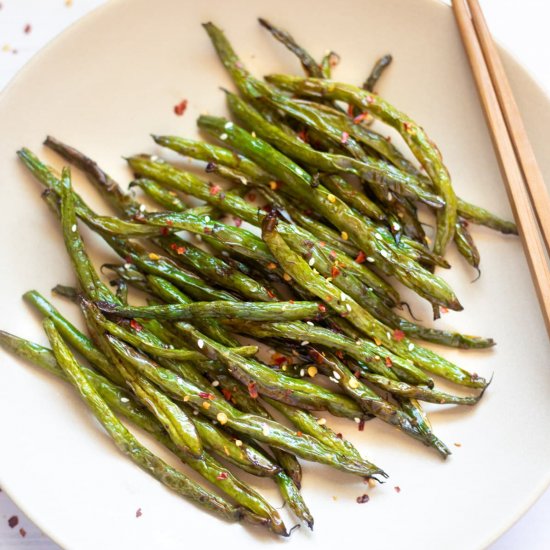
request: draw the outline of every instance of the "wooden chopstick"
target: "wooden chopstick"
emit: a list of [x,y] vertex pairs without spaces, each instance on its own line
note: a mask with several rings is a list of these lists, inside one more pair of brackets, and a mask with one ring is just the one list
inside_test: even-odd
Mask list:
[[535,213],[545,242],[546,249],[550,253],[550,197],[527,134],[516,102],[511,89],[499,55],[491,36],[479,4],[477,0],[466,0],[474,26],[500,106],[516,155],[522,169]]
[[[508,130],[497,96],[493,82],[466,3],[474,0],[453,0],[452,4],[455,16],[465,49],[468,56],[498,159],[510,202],[519,231],[547,330],[550,336],[550,271],[537,221],[520,165],[516,156],[516,149],[518,157],[524,154],[524,146],[515,148],[513,144],[514,134]],[[493,70],[493,77],[501,83],[504,100],[513,97],[510,88],[502,85],[500,70]],[[550,215],[550,203],[537,197],[543,203],[538,205],[544,219]],[[515,129],[516,121],[520,117],[516,107],[516,112],[509,111],[509,122]],[[494,62],[498,55],[494,46],[487,50],[487,57],[493,58],[493,67],[499,64]],[[485,25],[485,43],[493,43]],[[523,128],[522,142],[528,143],[527,137]],[[530,171],[525,174],[525,179],[532,177]],[[483,29],[478,17],[478,28]],[[525,164],[533,166],[526,159]]]

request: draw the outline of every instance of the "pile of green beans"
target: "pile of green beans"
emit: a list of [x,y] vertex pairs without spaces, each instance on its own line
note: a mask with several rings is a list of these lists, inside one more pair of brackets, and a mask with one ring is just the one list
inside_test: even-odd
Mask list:
[[[211,23],[203,25],[239,93],[225,92],[232,119],[202,115],[197,125],[218,144],[175,136],[153,135],[156,144],[202,163],[215,182],[154,156],[139,154],[126,158],[133,177],[127,192],[84,153],[49,136],[44,144],[84,173],[117,215],[98,215],[74,189],[69,166],[57,173],[26,148],[17,152],[22,162],[43,187],[43,198],[57,220],[76,276],[74,286],[58,285],[52,290],[81,309],[88,333],[80,331],[35,289],[23,296],[42,318],[50,349],[0,330],[1,347],[73,385],[120,451],[161,483],[223,519],[263,525],[282,537],[290,534],[277,509],[239,477],[239,470],[273,480],[295,518],[313,528],[314,519],[300,493],[302,458],[366,478],[380,479],[388,475],[314,413],[326,411],[359,424],[375,417],[447,457],[450,449],[434,434],[420,403],[473,406],[481,399],[489,381],[467,371],[423,345],[422,341],[463,349],[490,349],[494,340],[424,326],[403,314],[403,303],[392,278],[410,288],[434,307],[462,310],[459,298],[435,269],[450,267],[443,254],[453,241],[467,262],[479,271],[480,256],[467,223],[481,224],[506,234],[517,234],[515,225],[457,197],[439,151],[419,124],[374,92],[392,56],[379,59],[361,87],[329,80],[338,55],[330,51],[319,64],[291,35],[260,18],[260,24],[297,56],[307,76],[272,75],[261,81],[247,71],[221,30]],[[113,276],[108,286],[90,260],[79,229],[82,222],[100,235],[121,260],[101,267]],[[121,422],[121,417],[149,433],[205,481],[201,484],[153,454]],[[397,130],[422,168],[418,168],[389,141],[369,127],[375,118]],[[431,249],[417,206],[434,215],[434,245]],[[438,379],[453,383],[470,394],[453,394],[435,387]],[[130,287],[144,293],[146,304],[127,303]],[[259,358],[260,345],[272,349],[272,363]],[[158,209],[149,211],[136,190]],[[271,410],[285,417],[287,425],[276,420]],[[261,200],[261,208],[250,200],[253,193]],[[204,202],[190,208],[189,198]]]

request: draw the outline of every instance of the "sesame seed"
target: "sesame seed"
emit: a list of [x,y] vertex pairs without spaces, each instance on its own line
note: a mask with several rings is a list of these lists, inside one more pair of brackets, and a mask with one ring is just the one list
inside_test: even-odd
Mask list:
[[143,204],[142,203],[139,207],[139,211],[142,212],[144,212],[146,209],[145,205]]
[[220,135],[220,139],[222,140],[226,140],[228,136],[227,133],[223,133]]
[[77,225],[75,224],[73,224],[71,228],[72,233],[73,232],[76,232],[77,230]]
[[205,409],[209,409],[210,407],[210,403],[208,401],[204,401],[202,404],[203,408]]
[[228,419],[227,415],[225,413],[221,412],[217,414],[216,419],[217,419],[219,423],[223,425],[227,423]]
[[224,128],[229,130],[230,129],[233,127],[233,123],[230,121],[229,121],[225,123]]
[[300,372],[300,376],[303,377],[305,376],[305,369],[301,369]]
[[243,444],[243,442],[241,440],[237,439],[236,441],[235,439],[235,444],[237,447],[241,447]]
[[326,423],[326,418],[319,418],[317,421],[318,424],[321,425],[325,425]]
[[269,426],[268,425],[264,423],[263,425],[262,423],[262,432],[264,436],[268,436],[270,432]]
[[213,382],[212,380],[212,386],[217,387],[218,387],[220,383],[219,382],[218,380],[214,380]]
[[339,382],[334,378],[333,377],[329,377],[329,380],[334,383],[335,383]]
[[382,240],[382,236],[377,232],[375,234],[375,238],[379,240]]
[[201,349],[204,347],[204,341],[201,339],[200,338],[197,342],[198,347]]
[[351,312],[352,310],[352,308],[350,304],[346,304],[346,308],[348,312]]
[[358,417],[355,417],[354,420],[358,425],[361,421],[362,420]]
[[204,219],[205,222],[210,222],[211,220],[212,219],[208,216],[205,216]]
[[369,256],[366,259],[368,262],[373,263],[375,262],[374,258],[373,258]]
[[387,196],[387,200],[390,201],[394,200],[393,199],[393,197],[391,193],[392,192],[388,192]]
[[128,263],[125,263],[123,267],[124,267],[124,269],[128,270],[132,269],[132,264]]
[[355,389],[359,387],[359,383],[357,379],[355,377],[351,377],[349,381],[349,386],[353,389]]
[[150,158],[151,162],[157,162],[159,159],[160,158],[156,155],[152,155]]
[[346,301],[348,297],[343,291],[341,294],[341,299],[342,301]]
[[336,197],[332,194],[328,194],[327,199],[329,202],[334,203],[336,201]]
[[123,403],[127,403],[131,400],[130,399],[126,397],[123,397],[119,400]]
[[411,343],[408,346],[408,350],[411,351],[413,350],[415,346],[413,345],[415,344]]
[[308,264],[311,268],[315,263],[315,258],[313,257],[309,260]]
[[346,241],[349,237],[347,232],[346,231],[342,231],[341,234],[341,238]]
[[185,395],[187,396],[184,396],[183,400],[184,402],[188,402],[190,398],[188,397],[190,396]]
[[302,347],[303,346],[307,346],[309,343],[309,341],[305,340],[301,342]]
[[340,380],[341,379],[341,375],[336,371],[333,371],[332,376],[333,374],[333,376],[336,380]]

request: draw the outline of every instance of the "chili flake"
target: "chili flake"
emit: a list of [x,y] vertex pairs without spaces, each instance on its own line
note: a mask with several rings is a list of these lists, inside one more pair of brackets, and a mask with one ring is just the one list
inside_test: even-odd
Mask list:
[[368,117],[368,113],[367,112],[363,112],[356,116],[353,120],[354,123],[357,124],[361,123],[363,121]]
[[143,327],[134,319],[133,318],[130,322],[130,324],[131,328],[138,332],[142,331]]
[[288,273],[284,273],[283,275],[283,279],[288,282],[292,280],[292,278]]
[[390,357],[386,357],[385,359],[385,363],[388,368],[391,368],[393,365],[393,363]]
[[256,194],[252,192],[250,192],[246,197],[246,199],[250,202],[254,202],[256,199]]
[[248,391],[251,398],[252,397],[254,399],[258,398],[258,393],[255,382],[250,382],[247,386]]
[[221,391],[224,397],[227,401],[230,401],[232,396],[232,392],[228,389],[226,388],[222,388]]
[[326,313],[327,310],[325,305],[324,304],[320,304],[319,303],[318,308],[321,313]]
[[328,194],[327,196],[327,200],[332,203],[335,203],[336,199],[336,197],[332,194]]
[[346,144],[349,138],[349,133],[345,131],[343,131],[341,136],[341,140],[340,140],[342,144]]
[[365,420],[364,419],[360,419],[360,422],[358,424],[358,430],[363,432],[365,424]]
[[331,276],[333,279],[335,278],[341,273],[337,266],[333,265],[331,268]]
[[412,129],[412,124],[409,122],[405,121],[403,124],[403,126],[406,132],[410,133]]
[[136,518],[138,518],[142,516],[142,509],[140,508],[139,507],[136,511]]
[[405,336],[404,332],[398,329],[395,329],[393,332],[393,338],[398,342],[400,342]]
[[396,493],[400,493],[401,491],[400,487],[399,486],[395,486],[394,489]]
[[210,399],[214,397],[213,395],[208,392],[199,392],[199,397],[203,399]]
[[24,538],[24,536],[25,538],[27,533],[25,529],[21,527],[19,530],[19,532],[20,536]]
[[228,478],[228,473],[224,471],[223,471],[215,478],[218,480],[224,480]]
[[304,143],[308,143],[308,137],[307,133],[305,129],[302,129],[297,135],[299,139],[301,139]]
[[463,445],[460,443],[456,442],[453,444],[457,447],[461,447]]
[[278,187],[278,183],[275,181],[270,181],[269,183],[270,189],[276,191]]
[[441,313],[446,314],[449,312],[448,308],[444,306],[440,306],[440,309]]
[[266,267],[270,270],[275,270],[277,268],[277,264],[273,262],[269,262]]
[[185,99],[181,101],[181,102],[174,106],[174,112],[177,116],[181,116],[185,113],[188,103],[189,102]]
[[25,34],[29,34],[30,33],[32,29],[31,25],[27,23],[24,28],[23,30]]
[[19,524],[19,520],[18,516],[14,515],[15,516],[11,516],[8,520],[8,524],[10,528],[14,528],[15,527]]
[[356,258],[355,257],[355,262],[359,264],[364,263],[366,259],[366,255],[363,251],[359,251],[359,252]]
[[219,185],[215,185],[215,184],[210,187],[209,194],[213,196],[217,195],[221,190],[221,188]]
[[236,227],[240,227],[242,224],[242,219],[238,217],[234,217],[233,219]]
[[350,117],[353,116],[354,110],[354,105],[350,103],[348,104],[347,113]]
[[304,434],[300,431],[297,431],[296,434],[297,437],[302,437],[303,435]]
[[379,338],[375,337],[373,338],[376,345],[379,346],[383,343],[382,342]]
[[348,233],[346,231],[342,231],[341,234],[341,238],[345,241],[347,241],[349,237]]
[[367,494],[363,494],[363,495],[356,498],[356,502],[360,504],[367,503],[370,499],[370,498]]
[[211,405],[210,404],[208,401],[204,401],[202,404],[202,407],[205,409],[209,409]]

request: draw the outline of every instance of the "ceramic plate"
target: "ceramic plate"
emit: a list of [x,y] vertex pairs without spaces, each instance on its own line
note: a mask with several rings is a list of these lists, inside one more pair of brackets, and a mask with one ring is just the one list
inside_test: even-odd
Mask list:
[[[2,259],[0,263],[0,327],[45,343],[38,319],[21,300],[21,293],[34,287],[47,295],[54,284],[74,282],[57,223],[40,199],[40,188],[19,164],[14,151],[25,144],[57,167],[61,161],[43,149],[41,142],[48,132],[86,152],[122,183],[131,179],[121,155],[156,151],[148,133],[195,134],[194,120],[201,112],[226,113],[220,86],[231,86],[200,24],[210,19],[224,28],[250,70],[259,75],[269,72],[301,72],[296,60],[255,22],[259,14],[290,30],[318,58],[330,47],[343,57],[336,78],[360,83],[376,58],[390,51],[396,60],[379,86],[383,95],[422,124],[441,149],[459,195],[510,218],[510,211],[470,72],[449,7],[431,0],[255,1],[118,0],[94,12],[37,55],[4,92],[0,101],[0,203],[2,207]],[[485,547],[510,526],[546,487],[550,479],[550,392],[549,345],[519,240],[478,228],[473,230],[482,255],[482,278],[471,285],[474,275],[453,251],[448,255],[454,267],[445,274],[466,308],[461,314],[447,314],[438,325],[496,338],[497,348],[487,352],[444,352],[447,357],[494,381],[482,402],[472,409],[440,408],[430,412],[435,432],[452,447],[453,455],[444,463],[434,453],[379,422],[370,422],[360,434],[354,425],[330,419],[329,424],[349,437],[362,452],[392,475],[386,484],[372,489],[355,478],[315,465],[305,464],[303,493],[316,519],[314,533],[301,528],[287,543],[297,548],[322,550],[339,546],[382,548],[460,549]],[[223,523],[174,495],[119,454],[70,387],[1,352],[0,369],[0,417],[1,421],[0,484],[35,522],[62,547],[76,549],[246,548],[254,544],[275,549],[282,542],[258,529]],[[550,102],[522,69],[506,55],[504,60],[544,174],[550,179],[549,135]],[[106,213],[105,206],[77,172],[74,185],[95,207]],[[84,234],[97,260],[112,258],[97,239]],[[268,483],[255,484],[278,506],[281,500]],[[190,104],[184,117],[175,116],[173,106],[186,97]],[[67,303],[56,301],[67,315],[78,320],[78,312]],[[356,496],[369,492],[370,502],[357,505]],[[415,309],[426,319],[430,313],[416,301]]]

